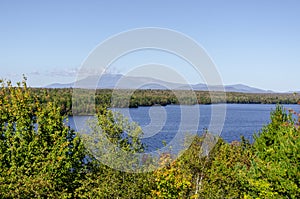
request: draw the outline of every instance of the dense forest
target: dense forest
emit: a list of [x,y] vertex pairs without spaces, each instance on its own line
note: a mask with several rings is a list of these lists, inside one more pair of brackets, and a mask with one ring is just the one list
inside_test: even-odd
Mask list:
[[[223,97],[224,93],[219,92],[195,91],[191,91],[179,90],[175,91],[167,90],[117,90],[101,89],[97,90],[77,89],[81,91],[76,93],[76,100],[72,100],[73,89],[69,88],[61,89],[31,88],[31,92],[38,97],[40,103],[55,102],[60,106],[62,113],[67,115],[78,114],[93,114],[92,111],[95,106],[99,107],[105,104],[109,107],[127,107],[150,106],[157,104],[163,105],[176,104],[201,104],[224,103],[264,104],[300,104],[300,93],[245,93],[229,92],[225,93],[226,98]],[[76,106],[76,113],[72,113],[72,101]],[[213,94],[213,98],[209,96]]]
[[[144,172],[142,167],[140,172],[127,172],[116,170],[102,163],[88,147],[92,146],[100,149],[107,146],[100,140],[95,141],[94,133],[83,136],[75,132],[63,123],[64,119],[71,109],[71,89],[32,89],[27,87],[25,81],[14,87],[8,82],[2,82],[0,94],[0,198],[246,198],[300,198],[300,115],[292,111],[286,112],[280,104],[271,114],[271,122],[266,126],[255,136],[253,144],[242,138],[241,142],[226,143],[220,137],[214,147],[206,156],[202,155],[202,143],[205,136],[211,136],[208,131],[203,137],[194,137],[191,146],[176,159],[170,154],[162,154],[158,157],[147,157],[148,167],[155,162],[160,165],[160,169]],[[142,132],[139,127],[131,123],[123,122],[124,118],[120,117],[118,123],[110,110],[102,106],[97,113],[97,119],[93,125],[99,125],[109,141],[123,151],[135,154],[143,151],[144,147],[139,138]],[[238,98],[251,103],[297,103],[299,96],[291,95],[266,94],[264,95],[228,93],[227,98],[233,102],[240,102]],[[172,99],[171,92],[159,91],[136,91],[132,104],[136,100],[139,105],[148,105],[163,102],[167,104],[178,102]],[[107,104],[111,92],[107,90],[101,90],[97,103]],[[205,100],[205,93],[199,92],[198,99]],[[105,153],[97,154],[109,159]],[[131,169],[137,162],[133,160]],[[114,164],[124,164],[121,160]]]

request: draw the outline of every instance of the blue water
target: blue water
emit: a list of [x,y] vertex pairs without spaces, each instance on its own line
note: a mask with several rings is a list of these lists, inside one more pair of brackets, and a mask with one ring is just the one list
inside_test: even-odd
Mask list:
[[[160,106],[129,108],[118,108],[112,110],[120,112],[132,121],[137,122],[142,128],[145,134],[142,140],[148,147],[148,150],[150,151],[163,147],[163,141],[168,143],[178,134],[193,133],[202,134],[207,129],[209,129],[212,115],[212,107],[225,106],[223,105],[197,105],[191,106],[169,105],[164,107]],[[275,109],[276,105],[264,104],[226,104],[225,124],[221,130],[220,135],[225,141],[230,142],[235,140],[239,140],[242,135],[251,142],[253,141],[253,134],[259,132],[263,126],[268,124],[270,121],[270,112]],[[86,128],[86,120],[92,116],[74,116],[69,118],[69,125],[75,130],[80,132]],[[284,105],[284,108],[288,109],[292,109],[298,113],[300,110],[300,105]],[[221,127],[222,123],[215,123],[215,126]],[[217,114],[212,117],[222,117]],[[220,134],[217,132],[212,132],[215,134]]]

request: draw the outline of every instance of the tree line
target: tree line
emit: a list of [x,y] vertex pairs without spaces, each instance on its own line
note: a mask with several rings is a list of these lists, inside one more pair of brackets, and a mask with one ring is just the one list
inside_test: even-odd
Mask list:
[[[224,103],[258,104],[300,104],[300,93],[247,93],[229,92],[225,93],[219,92],[197,91],[175,90],[177,91],[165,90],[122,90],[100,89],[96,90],[80,89],[76,96],[76,100],[72,99],[73,89],[69,88],[56,89],[42,88],[29,88],[33,94],[38,97],[40,103],[56,102],[61,109],[61,112],[66,115],[79,114],[93,114],[93,110],[98,107],[101,107],[104,103],[109,107],[130,107],[132,108],[140,106],[150,106],[158,104],[162,106],[174,104],[184,104],[188,105],[201,104]],[[76,113],[72,113],[72,103],[76,103],[74,107],[76,107]],[[227,97],[221,97],[225,95]]]

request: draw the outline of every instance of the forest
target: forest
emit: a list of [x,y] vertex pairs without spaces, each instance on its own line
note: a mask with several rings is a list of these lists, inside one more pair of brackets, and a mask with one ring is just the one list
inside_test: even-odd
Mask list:
[[[96,90],[80,89],[76,89],[76,100],[72,100],[73,89],[71,88],[58,89],[36,88],[30,88],[31,92],[36,95],[40,103],[55,102],[61,109],[62,114],[71,115],[86,115],[93,114],[94,106],[99,107],[105,104],[109,107],[127,107],[150,106],[158,104],[163,106],[173,104],[186,104],[190,105],[197,104],[228,103],[257,104],[300,104],[300,93],[244,93],[230,92],[224,93],[220,92],[194,91],[179,90],[175,91],[167,90],[118,90],[102,89]],[[75,113],[72,112],[72,102],[75,103],[76,107]],[[226,98],[222,97],[226,95]]]
[[[146,157],[147,168],[156,162],[161,167],[152,171],[140,169],[140,172],[128,172],[114,169],[104,164],[95,157],[95,151],[88,149],[106,149],[106,144],[95,136],[97,132],[82,136],[63,123],[65,117],[71,113],[72,101],[70,89],[38,89],[28,88],[25,80],[16,86],[12,86],[10,82],[1,81],[0,102],[0,198],[245,198],[300,198],[300,114],[291,110],[287,111],[280,105],[270,114],[271,122],[255,135],[253,144],[241,137],[241,142],[227,143],[216,137],[212,139],[218,141],[207,155],[198,155],[203,154],[202,142],[206,136],[211,136],[208,131],[203,137],[185,138],[194,140],[187,150],[182,152],[180,157],[174,159],[172,155],[167,153],[161,154],[157,157]],[[111,91],[107,90],[98,90],[95,98],[98,105],[97,118],[91,125],[101,126],[102,132],[111,143],[123,151],[133,154],[143,152],[145,147],[141,142],[140,137],[143,131],[136,125],[128,122],[122,117],[114,118],[112,112],[104,105],[109,103]],[[298,94],[251,94],[227,93],[227,100],[231,103],[296,103],[300,100]],[[136,91],[130,102],[131,106],[158,104],[176,104],[177,102],[171,92],[163,91]],[[189,103],[211,103],[207,98],[207,93],[199,92],[197,96],[198,101]],[[96,155],[101,156],[109,161],[114,161],[105,152]],[[126,165],[132,164],[131,168],[135,168],[136,159]],[[114,163],[123,166],[121,160]],[[84,101],[84,96],[80,100]]]

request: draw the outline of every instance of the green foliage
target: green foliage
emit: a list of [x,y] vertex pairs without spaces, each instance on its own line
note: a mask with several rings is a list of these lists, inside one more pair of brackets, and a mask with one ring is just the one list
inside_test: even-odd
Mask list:
[[[264,127],[255,138],[253,144],[242,138],[241,142],[226,143],[221,139],[213,136],[206,132],[204,136],[186,137],[187,140],[193,139],[192,143],[187,150],[182,153],[179,158],[173,159],[173,154],[161,154],[159,161],[161,168],[152,172],[141,172],[149,170],[143,170],[155,165],[156,158],[148,156],[143,161],[149,163],[139,169],[140,160],[136,154],[143,152],[146,146],[141,143],[142,130],[137,124],[131,123],[121,115],[113,112],[103,105],[110,103],[111,91],[107,90],[98,91],[95,99],[97,103],[97,119],[90,122],[90,131],[81,137],[64,124],[65,115],[71,113],[71,91],[67,89],[63,90],[55,89],[36,89],[28,88],[25,79],[14,88],[10,83],[1,81],[0,98],[0,198],[300,198],[300,117],[296,118],[294,111],[288,112],[278,105],[271,115],[271,123]],[[176,96],[166,91],[136,91],[129,102],[129,106],[178,103]],[[271,103],[285,99],[274,95],[242,95],[228,93],[229,100],[236,102],[246,101],[250,103],[264,99],[266,103]],[[75,102],[80,111],[90,112],[94,107],[85,106],[85,100],[94,100],[94,98],[85,99],[88,91],[83,90],[82,96]],[[213,103],[206,98],[205,93],[197,93],[198,103]],[[185,97],[186,93],[182,90],[181,100],[189,104],[197,103]],[[122,92],[115,105],[123,107]],[[204,153],[206,148],[216,144],[208,154]],[[298,95],[294,94],[292,99],[299,100]]]
[[242,139],[242,142],[234,142],[231,144],[225,143],[224,141],[220,140],[214,149],[214,153],[211,158],[211,163],[209,164],[204,177],[201,191],[200,198],[240,198],[243,196],[244,188],[244,175],[248,170],[251,164],[250,159],[251,161],[252,156],[250,148],[251,148],[250,144],[246,141]]
[[89,129],[87,133],[83,133],[82,136],[87,149],[89,150],[93,157],[105,164],[116,169],[131,172],[136,172],[139,163],[139,159],[136,154],[144,151],[144,145],[142,144],[140,139],[142,135],[141,127],[134,123],[131,123],[120,114],[115,113],[105,107],[98,109],[97,119],[89,121]]
[[0,196],[7,198],[62,197],[72,197],[74,189],[80,185],[76,181],[80,178],[84,154],[83,146],[79,138],[75,136],[74,132],[63,124],[63,118],[60,113],[60,109],[56,107],[52,102],[42,106],[38,101],[31,93],[24,82],[14,89],[9,81],[7,84],[3,83],[0,91],[0,113],[1,117],[0,122]]
[[254,148],[256,155],[249,173],[250,195],[254,197],[269,198],[300,198],[300,154],[299,156],[300,148],[300,131],[291,114],[287,114],[280,105],[276,109],[271,115],[272,122],[270,124],[263,128],[259,135],[255,139]]
[[162,168],[155,171],[153,174],[155,178],[155,186],[151,191],[152,195],[151,198],[188,198],[192,187],[192,183],[191,182],[192,178],[192,174],[188,172],[188,171],[182,161],[178,161],[172,160],[171,154],[163,154],[160,158],[160,165]]
[[87,174],[87,178],[82,181],[81,180],[82,186],[75,191],[77,196],[81,198],[147,198],[150,194],[150,189],[153,176],[149,173],[134,173],[138,171],[135,165],[139,164],[139,159],[133,155],[144,151],[144,145],[141,143],[140,138],[142,132],[140,127],[133,123],[129,123],[122,115],[114,113],[105,107],[98,109],[97,120],[89,122],[90,132],[82,135],[84,141],[86,146],[90,152],[90,156],[94,158],[94,163],[95,167]]
[[150,173],[129,173],[116,170],[111,168],[104,165],[98,165],[95,169],[86,174],[86,178],[80,181],[81,186],[75,190],[75,194],[76,198],[150,198],[151,190],[153,185],[154,179],[153,175]]

